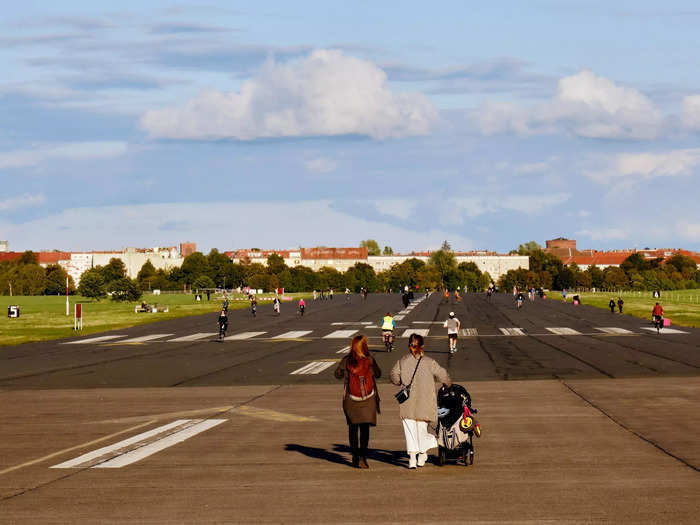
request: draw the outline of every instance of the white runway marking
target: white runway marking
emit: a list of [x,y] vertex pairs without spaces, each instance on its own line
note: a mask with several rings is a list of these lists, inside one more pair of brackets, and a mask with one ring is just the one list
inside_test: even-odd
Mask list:
[[499,328],[499,329],[504,335],[515,336],[523,336],[527,335],[524,332],[522,328]]
[[313,331],[305,331],[301,330],[303,331],[290,331],[274,337],[271,339],[293,339],[303,337],[303,336],[311,333]]
[[154,334],[150,335],[137,337],[120,341],[120,343],[137,343],[150,341],[161,338],[168,337],[172,336],[174,334]]
[[330,324],[333,326],[356,325],[370,325],[374,323],[371,321],[359,321],[357,322],[334,322]]
[[601,331],[605,333],[614,334],[624,335],[633,333],[632,331],[621,328],[615,327],[596,327],[596,329]]
[[441,321],[412,321],[412,324],[417,324],[436,325],[441,325],[445,324]]
[[428,335],[429,331],[429,329],[406,329],[401,336],[402,338],[406,338],[410,337],[411,334],[415,333],[424,337]]
[[123,337],[126,337],[123,335],[111,335],[107,336],[94,337],[87,339],[83,339],[75,341],[70,341],[61,344],[86,344],[99,342],[111,340]]
[[565,327],[547,327],[546,330],[558,335],[581,335],[581,333],[571,328]]
[[118,468],[135,462],[163,449],[185,440],[225,421],[225,419],[211,419],[207,420],[179,420],[137,435],[119,442],[82,455],[71,460],[55,465],[49,468]]
[[218,334],[213,332],[211,333],[197,333],[169,340],[168,342],[185,342],[194,341],[215,336]]
[[228,336],[224,339],[225,341],[238,340],[243,340],[252,338],[267,333],[263,331],[261,332],[244,332]]
[[359,330],[352,329],[347,330],[337,330],[323,337],[325,339],[343,338],[347,338],[353,336]]
[[342,348],[335,353],[340,354],[344,354],[349,353],[350,349],[350,347],[348,346]]
[[[671,328],[661,328],[660,333],[663,334],[687,334],[688,332],[683,331]],[[656,332],[656,328],[652,327],[641,327],[641,329]]]
[[336,361],[314,361],[290,373],[290,375],[301,375],[318,374],[324,370],[336,364]]
[[478,336],[478,333],[476,328],[466,328],[461,330],[461,335],[464,336]]
[[405,316],[406,315],[404,315],[398,314],[400,315],[396,315],[392,318],[395,320],[403,320]]

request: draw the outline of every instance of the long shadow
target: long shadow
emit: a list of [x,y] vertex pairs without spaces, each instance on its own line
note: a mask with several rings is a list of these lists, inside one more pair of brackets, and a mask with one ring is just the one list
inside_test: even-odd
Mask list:
[[[350,455],[351,457],[351,450],[349,446],[345,444],[334,444],[332,451],[321,448],[289,443],[285,445],[285,451],[291,451],[298,452],[312,458],[324,460],[333,463],[344,465],[351,466]],[[370,447],[367,454],[367,460],[381,462],[397,466],[406,467],[407,463],[405,459],[406,453],[403,451],[395,451],[380,449],[374,449]]]

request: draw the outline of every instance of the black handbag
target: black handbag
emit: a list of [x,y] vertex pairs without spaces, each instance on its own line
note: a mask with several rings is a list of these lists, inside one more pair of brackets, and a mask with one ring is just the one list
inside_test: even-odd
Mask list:
[[401,388],[394,396],[398,403],[402,404],[409,399],[412,383],[418,368],[423,356],[421,355],[415,368],[411,380],[409,384]]

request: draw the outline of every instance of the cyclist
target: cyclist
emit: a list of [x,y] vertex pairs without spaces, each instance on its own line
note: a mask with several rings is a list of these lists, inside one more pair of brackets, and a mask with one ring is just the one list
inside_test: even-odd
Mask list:
[[350,292],[349,288],[346,287],[345,292],[345,301],[348,303],[350,303],[351,298],[350,296]]
[[663,307],[657,301],[652,312],[652,318],[658,334],[660,330],[663,326]]
[[304,315],[305,307],[305,302],[303,298],[301,298],[298,303],[300,315],[302,316]]
[[390,312],[387,312],[384,318],[383,316],[381,330],[382,328],[382,337],[385,345],[390,353],[393,349],[394,335],[394,329],[396,328],[396,324]]
[[222,306],[222,308],[224,312],[227,312],[229,307],[229,302],[228,297],[225,297]]
[[219,316],[218,320],[219,332],[219,339],[220,341],[224,339],[226,335],[227,326],[228,322],[227,311],[224,309],[222,309]]
[[448,338],[450,350],[450,354],[456,353],[457,349],[456,348],[459,330],[461,325],[460,321],[456,317],[454,312],[449,312],[449,319],[445,321],[443,326],[448,329]]
[[257,306],[257,300],[255,296],[253,296],[255,295],[251,296],[251,312],[254,318],[255,316],[256,318]]
[[517,296],[516,297],[516,303],[517,309],[520,309],[521,308],[524,301],[524,295],[522,292],[518,292]]
[[489,286],[486,293],[487,295],[487,299],[490,300],[492,296],[493,292],[493,288],[490,284]]
[[273,301],[273,310],[275,314],[279,316],[280,314],[280,301],[278,297],[276,296]]

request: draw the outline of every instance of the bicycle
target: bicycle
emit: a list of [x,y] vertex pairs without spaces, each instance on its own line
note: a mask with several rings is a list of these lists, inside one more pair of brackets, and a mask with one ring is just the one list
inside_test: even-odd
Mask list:
[[226,326],[222,324],[220,324],[219,327],[218,339],[219,341],[223,341],[226,335]]
[[391,352],[393,351],[393,343],[394,339],[393,332],[389,331],[384,331],[383,334],[383,339],[386,351],[390,353]]
[[252,305],[251,306],[251,312],[253,317],[256,317],[257,306],[254,304]]
[[657,335],[660,334],[660,330],[663,326],[663,320],[662,316],[656,315],[655,315],[653,320],[653,324],[657,331]]

